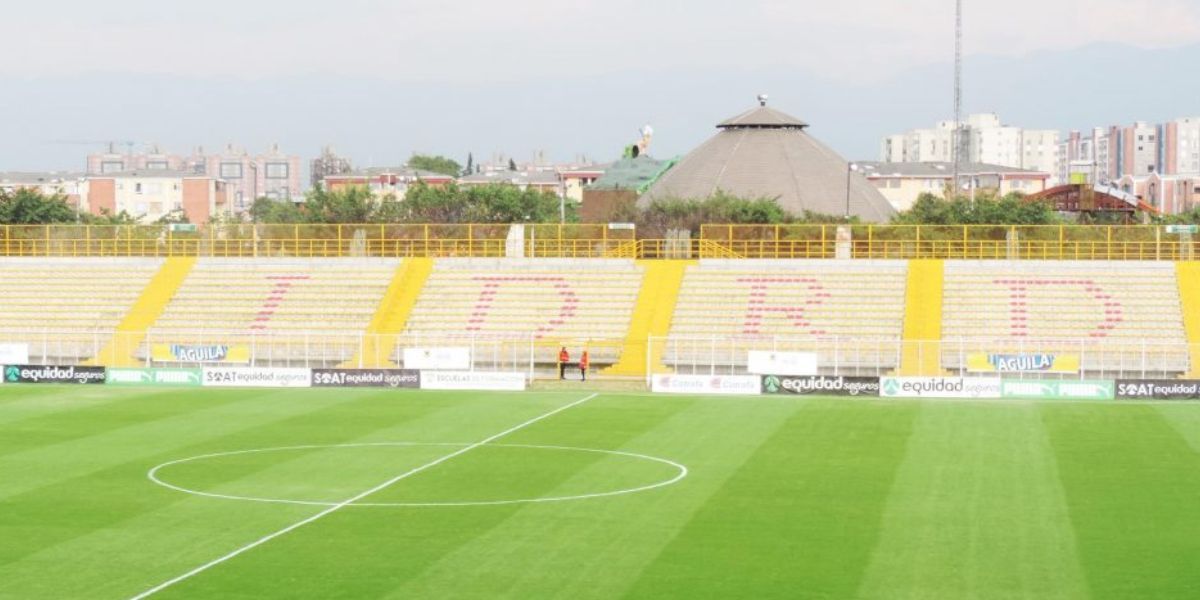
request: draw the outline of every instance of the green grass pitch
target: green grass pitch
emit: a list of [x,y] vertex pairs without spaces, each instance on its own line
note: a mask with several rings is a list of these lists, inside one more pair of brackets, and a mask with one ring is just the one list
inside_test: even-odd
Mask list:
[[[585,392],[478,393],[363,390],[178,390],[9,385],[0,388],[0,599],[132,598],[174,579],[153,598],[1116,598],[1197,598],[1200,590],[1200,405],[1188,403],[937,402],[786,397],[720,398],[603,394],[530,423],[589,395]],[[341,503],[412,470],[402,478],[348,506]],[[474,444],[526,424],[484,446]]]

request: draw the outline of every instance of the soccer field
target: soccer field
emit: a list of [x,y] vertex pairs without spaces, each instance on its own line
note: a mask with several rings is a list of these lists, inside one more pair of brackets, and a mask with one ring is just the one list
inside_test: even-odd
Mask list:
[[10,385],[0,388],[0,598],[21,598],[333,598],[1196,598],[1200,592],[1200,409],[1197,404],[857,400],[789,397],[720,398],[551,392],[507,393],[358,390],[189,391]]

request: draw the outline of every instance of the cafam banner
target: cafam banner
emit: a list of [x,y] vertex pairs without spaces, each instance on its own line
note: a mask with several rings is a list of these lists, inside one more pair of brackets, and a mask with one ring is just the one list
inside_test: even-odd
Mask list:
[[761,375],[778,375],[799,376],[818,375],[817,354],[809,352],[748,351],[748,372]]
[[762,378],[758,376],[700,375],[684,375],[665,374],[652,376],[652,392],[659,393],[680,393],[703,394],[736,395],[758,395],[762,393]]

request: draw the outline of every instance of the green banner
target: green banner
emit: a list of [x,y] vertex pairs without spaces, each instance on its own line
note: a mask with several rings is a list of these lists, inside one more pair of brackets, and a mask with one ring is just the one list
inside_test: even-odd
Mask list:
[[1001,384],[1001,398],[1046,399],[1078,399],[1109,400],[1115,398],[1115,385],[1113,380],[1004,380]]
[[109,385],[144,386],[197,387],[201,385],[202,378],[200,369],[142,369],[108,368],[105,383]]

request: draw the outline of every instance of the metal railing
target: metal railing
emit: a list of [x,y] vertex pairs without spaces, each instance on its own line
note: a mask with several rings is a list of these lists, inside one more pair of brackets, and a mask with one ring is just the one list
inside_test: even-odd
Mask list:
[[670,259],[717,258],[822,259],[923,259],[1124,260],[1192,260],[1200,246],[1189,232],[1160,226],[945,226],[911,225],[703,225],[698,239],[636,239],[635,231],[601,224],[523,225],[525,234],[509,241],[510,225],[364,224],[318,225],[276,225],[234,224],[191,227],[62,225],[0,226],[0,256],[21,257],[193,256],[214,257],[521,257]]
[[648,345],[647,360],[648,374],[671,373],[702,375],[746,375],[749,351],[815,353],[820,374],[836,376],[881,376],[903,371],[905,375],[926,376],[997,374],[993,371],[971,369],[971,355],[1014,355],[1047,354],[1069,358],[1079,367],[1067,372],[1005,372],[1005,377],[1120,378],[1174,378],[1191,371],[1190,358],[1192,351],[1200,351],[1200,346],[1181,341],[1124,340],[1107,338],[1047,339],[1007,338],[960,338],[931,341],[909,341],[893,338],[797,337],[773,336],[672,336],[651,339]]
[[[574,358],[587,348],[595,373],[615,362],[624,344],[624,339],[541,338],[534,333],[441,335],[433,334],[371,334],[360,332],[301,331],[291,332],[262,332],[210,330],[151,330],[145,334],[118,332],[111,329],[74,330],[29,329],[0,331],[0,344],[27,344],[30,364],[63,365],[93,364],[156,367],[239,366],[327,368],[355,368],[389,366],[404,368],[404,349],[457,347],[469,349],[470,370],[527,372],[531,378],[556,376],[558,349],[565,344]],[[173,345],[193,347],[222,347],[226,355],[222,360],[180,360],[172,356],[163,357],[162,349]]]
[[1079,226],[1075,225],[1017,226],[861,225],[703,225],[700,240],[724,247],[735,257],[748,258],[977,259],[1074,260],[1192,260],[1200,245],[1185,228],[1181,234],[1164,226]]

